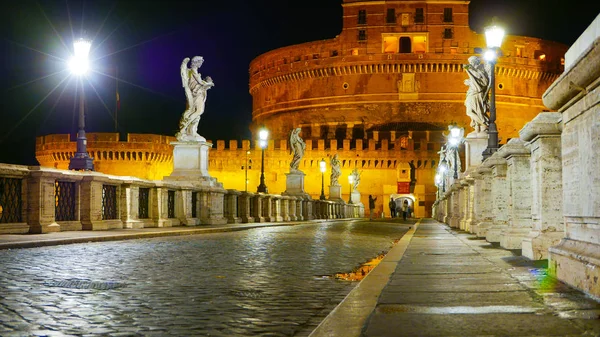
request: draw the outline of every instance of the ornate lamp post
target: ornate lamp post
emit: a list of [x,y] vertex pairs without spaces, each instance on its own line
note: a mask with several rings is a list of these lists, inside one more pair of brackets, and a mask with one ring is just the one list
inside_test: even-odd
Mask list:
[[259,193],[268,193],[268,189],[265,183],[264,172],[264,151],[267,146],[268,132],[268,130],[264,129],[263,129],[259,131],[259,146],[260,146],[262,150],[261,155],[261,170],[260,183],[257,189],[258,194]]
[[502,28],[494,24],[492,26],[486,27],[485,31],[486,41],[488,49],[484,52],[484,59],[489,62],[491,66],[490,83],[491,90],[490,97],[490,114],[488,130],[488,145],[482,154],[484,160],[486,159],[498,150],[498,133],[496,123],[495,86],[495,66],[497,58],[500,53],[500,49],[505,32],[503,28]]
[[89,65],[88,57],[91,46],[91,41],[81,38],[74,42],[74,57],[70,60],[69,64],[71,71],[74,75],[79,76],[80,91],[79,96],[79,106],[78,129],[76,146],[77,146],[76,152],[70,160],[69,165],[69,170],[79,170],[92,171],[94,170],[93,159],[87,154],[87,141],[84,128],[85,128],[84,105],[84,93],[83,80],[81,77],[87,72]]
[[438,171],[441,176],[442,182],[442,193],[445,193],[445,185],[446,179],[445,177],[448,166],[447,165],[446,159],[444,158],[438,167]]
[[462,137],[463,129],[456,125],[452,125],[448,128],[450,129],[449,146],[453,147],[454,151],[454,159],[453,157],[454,163],[454,179],[458,179],[458,154],[459,146],[463,141]]
[[322,172],[322,187],[321,191],[320,200],[325,200],[326,198],[324,192],[324,174],[326,170],[326,163],[324,159],[322,159],[319,163],[321,174]]
[[438,189],[437,196],[437,198],[435,199],[439,200],[440,198],[441,186],[442,182],[442,178],[439,172],[435,176],[435,184]]
[[248,160],[249,162],[248,156],[250,155],[250,151],[246,151],[246,157],[245,174],[245,192],[249,191],[248,190]]
[[349,199],[348,203],[351,204],[352,204],[352,197],[351,199],[352,191],[352,186],[354,182],[354,178],[352,174],[351,173],[348,177],[349,185]]

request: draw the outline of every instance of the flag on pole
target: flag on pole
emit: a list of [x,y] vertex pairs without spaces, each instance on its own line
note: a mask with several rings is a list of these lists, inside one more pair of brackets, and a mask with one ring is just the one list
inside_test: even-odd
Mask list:
[[116,106],[117,110],[120,110],[120,97],[118,91],[116,93]]

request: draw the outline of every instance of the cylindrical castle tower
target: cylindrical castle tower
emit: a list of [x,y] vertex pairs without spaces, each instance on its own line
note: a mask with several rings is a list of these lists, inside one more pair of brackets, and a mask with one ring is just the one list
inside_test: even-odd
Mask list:
[[[464,105],[466,90],[464,80],[468,78],[462,67],[478,47],[485,47],[485,37],[472,31],[468,24],[468,1],[403,1],[343,0],[343,28],[341,34],[333,39],[313,42],[273,50],[254,59],[250,66],[250,92],[253,97],[253,132],[260,126],[267,126],[272,132],[274,138],[284,138],[293,127],[303,127],[303,138],[338,138],[344,139],[365,138],[371,131],[380,131],[380,137],[386,138],[389,131],[444,130],[452,121],[466,126],[466,133],[471,131]],[[502,142],[517,136],[520,128],[544,108],[540,96],[562,71],[563,56],[568,47],[557,43],[523,36],[506,36],[502,48],[503,54],[496,66],[496,98],[499,134]]]
[[[336,38],[280,48],[259,56],[250,63],[250,92],[253,98],[252,132],[256,135],[259,127],[267,127],[274,139],[286,139],[293,128],[302,127],[302,139],[337,144],[349,143],[356,153],[349,156],[341,147],[324,149],[328,156],[339,151],[342,162],[351,163],[343,167],[342,175],[347,176],[357,163],[364,174],[361,184],[364,203],[368,194],[379,196],[377,211],[386,210],[389,197],[410,197],[400,193],[400,184],[411,183],[411,196],[420,215],[428,215],[435,196],[434,178],[437,153],[445,139],[442,134],[452,122],[465,127],[465,134],[472,132],[464,104],[468,87],[463,82],[469,77],[463,69],[468,58],[486,47],[485,36],[472,31],[469,26],[469,0],[429,0],[425,1],[403,0],[343,0],[343,30]],[[509,35],[504,38],[501,55],[496,66],[496,90],[497,124],[501,144],[518,135],[523,125],[545,109],[540,97],[563,70],[563,56],[567,49],[565,45],[535,38]],[[398,160],[400,164],[386,167],[364,165],[365,160]],[[312,163],[320,159],[307,151],[304,161]],[[378,150],[388,144],[390,149],[382,159]],[[411,178],[401,175],[409,169]],[[363,141],[372,144],[367,148],[362,147]]]

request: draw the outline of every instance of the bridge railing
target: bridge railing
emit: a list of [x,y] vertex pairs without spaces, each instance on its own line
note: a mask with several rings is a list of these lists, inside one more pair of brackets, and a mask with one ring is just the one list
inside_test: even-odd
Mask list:
[[145,180],[133,177],[115,176],[94,172],[80,172],[41,167],[0,164],[0,234],[43,233],[62,231],[93,230],[209,225],[233,223],[296,221],[316,219],[333,219],[357,217],[361,214],[358,205],[347,205],[342,201],[324,201],[301,197],[226,190],[219,186],[209,187],[191,183]]

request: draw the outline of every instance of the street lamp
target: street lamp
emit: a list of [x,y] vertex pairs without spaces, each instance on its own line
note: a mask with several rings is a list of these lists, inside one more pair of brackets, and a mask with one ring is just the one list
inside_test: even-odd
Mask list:
[[464,130],[456,125],[452,125],[448,128],[450,129],[449,146],[453,148],[454,156],[454,179],[458,179],[458,154],[459,146],[462,142],[462,132]]
[[442,192],[445,193],[445,183],[446,179],[445,178],[445,174],[447,170],[447,163],[445,158],[444,158],[438,167],[438,171],[441,176],[442,180]]
[[352,174],[351,173],[348,177],[349,185],[350,185],[349,194],[349,204],[352,204],[352,197],[351,199],[352,191],[352,186],[354,182],[354,178]]
[[259,193],[268,193],[268,189],[265,183],[264,172],[264,151],[267,146],[268,130],[262,128],[259,132],[259,146],[260,146],[262,150],[261,155],[261,170],[260,183],[257,189],[258,194]]
[[246,151],[246,157],[245,174],[245,192],[247,192],[248,188],[248,159],[249,161],[248,156],[250,155],[250,151]]
[[69,65],[71,71],[74,75],[79,76],[80,91],[79,98],[79,114],[77,140],[77,150],[73,157],[70,158],[69,167],[70,170],[94,171],[93,159],[87,154],[87,141],[84,128],[85,128],[84,109],[84,93],[83,80],[81,76],[85,75],[89,67],[89,62],[88,57],[91,46],[91,41],[81,38],[74,42],[74,57],[70,60]]
[[435,199],[440,199],[441,186],[442,182],[442,178],[439,172],[435,175],[435,186],[436,186],[438,190],[437,194],[437,198]]
[[503,28],[494,24],[492,26],[486,27],[485,32],[487,46],[488,48],[484,54],[485,60],[489,62],[491,71],[490,76],[490,85],[491,89],[490,98],[490,114],[488,130],[488,145],[482,154],[484,160],[497,151],[499,146],[498,141],[498,133],[496,123],[495,86],[495,66],[497,58],[500,53],[500,49],[505,32]]
[[324,159],[322,159],[319,163],[320,167],[320,170],[322,174],[322,187],[321,191],[320,200],[325,200],[326,198],[324,192],[324,174],[326,170],[326,163]]

